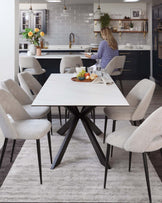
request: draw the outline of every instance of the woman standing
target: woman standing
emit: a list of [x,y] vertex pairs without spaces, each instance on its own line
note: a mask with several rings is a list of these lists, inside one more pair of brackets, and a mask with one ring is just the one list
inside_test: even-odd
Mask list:
[[111,30],[108,28],[103,28],[101,31],[101,35],[103,39],[103,41],[101,41],[99,46],[98,53],[94,55],[91,55],[85,54],[86,57],[93,59],[101,59],[101,63],[100,64],[101,68],[103,68],[104,69],[114,56],[118,56],[119,54],[118,50],[118,46],[117,42],[113,36]]

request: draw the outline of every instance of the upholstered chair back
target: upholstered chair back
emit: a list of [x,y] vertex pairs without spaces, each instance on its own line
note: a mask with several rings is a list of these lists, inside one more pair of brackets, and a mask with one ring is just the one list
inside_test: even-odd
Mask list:
[[142,80],[136,84],[128,94],[126,98],[130,106],[134,107],[135,109],[134,113],[132,115],[132,119],[130,120],[139,120],[143,119],[148,108],[150,104],[155,88],[155,82],[152,81],[148,79],[144,79]]
[[5,81],[1,81],[3,82],[1,83],[3,88],[4,88],[8,91],[23,105],[31,104],[32,102],[32,100],[30,98],[25,92],[18,84],[17,82],[11,79],[9,79]]
[[140,153],[154,151],[155,151],[161,148],[162,146],[162,124],[161,126],[162,120],[162,107],[160,107],[149,116],[133,133],[128,139],[125,144],[124,147],[125,150]]
[[24,109],[20,103],[15,99],[16,98],[12,96],[12,94],[7,91],[3,89],[0,89],[0,104],[5,112],[11,116],[13,120],[20,120],[29,119],[31,118],[28,114]]
[[8,117],[3,109],[1,105],[0,106],[0,116],[1,114],[0,119],[0,127],[4,136],[5,137],[12,138],[10,139],[15,139],[17,138],[17,134],[15,129],[13,125],[11,123]]
[[41,66],[37,59],[35,57],[29,56],[20,56],[19,58],[19,62],[20,72],[22,72],[26,69],[33,69],[32,72],[34,74],[38,74],[36,75],[44,73],[44,71]]
[[35,79],[36,78],[29,73],[27,72],[23,72],[18,74],[18,78],[20,85],[29,97],[33,100],[35,97],[39,92],[42,87],[40,83]]
[[116,56],[112,58],[112,59],[108,64],[105,69],[105,73],[106,71],[109,75],[113,75],[111,74],[115,71],[116,72],[115,70],[117,70],[119,76],[122,72],[124,67],[124,66],[126,58],[126,56],[124,55],[122,56]]
[[83,66],[83,64],[82,60],[80,56],[64,56],[61,61],[60,64],[60,73],[65,73],[66,71],[69,72],[75,72],[75,67],[82,66]]

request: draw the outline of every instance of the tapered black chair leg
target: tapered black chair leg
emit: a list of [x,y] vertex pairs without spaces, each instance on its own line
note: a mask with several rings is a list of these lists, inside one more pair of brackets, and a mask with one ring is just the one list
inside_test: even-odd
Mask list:
[[50,157],[50,161],[52,165],[52,159],[53,161],[52,157],[52,153],[51,140],[51,136],[49,132],[48,133],[47,135],[48,139],[49,151]]
[[59,115],[60,123],[61,127],[62,125],[62,121],[61,112],[61,108],[62,107],[58,106]]
[[124,96],[123,84],[122,85],[122,81],[119,77],[120,87],[121,87],[121,91],[123,94]]
[[131,169],[131,164],[132,156],[132,152],[129,152],[129,168],[128,170],[130,173]]
[[68,111],[69,110],[65,109],[65,124],[67,120],[67,115]]
[[161,155],[162,157],[162,147],[160,150]]
[[105,117],[105,121],[104,128],[104,132],[103,143],[105,143],[106,136],[107,124],[108,117],[106,115]]
[[144,153],[142,154],[143,158],[143,161],[145,173],[146,180],[148,192],[149,199],[149,203],[152,203],[151,191],[149,178],[149,174],[147,161],[147,157],[146,153]]
[[38,163],[39,168],[40,180],[40,184],[42,184],[42,174],[41,161],[41,155],[40,144],[40,140],[36,140],[37,149]]
[[[116,127],[116,120],[113,120],[112,131],[113,133],[115,131]],[[113,146],[111,146],[111,158],[113,155]]]
[[8,141],[8,138],[5,138],[5,139],[3,147],[1,154],[0,163],[0,169],[1,167],[4,155]]
[[110,146],[111,145],[107,144],[107,148],[106,159],[105,168],[104,181],[104,188],[106,188],[107,175],[108,171],[109,159],[110,150]]
[[11,156],[10,159],[10,164],[12,162],[13,158],[14,150],[16,142],[15,138],[13,141]]
[[92,110],[93,117],[93,121],[95,124],[95,109]]
[[51,122],[51,134],[53,134],[52,125],[52,119],[51,108],[50,111],[47,115],[47,119]]

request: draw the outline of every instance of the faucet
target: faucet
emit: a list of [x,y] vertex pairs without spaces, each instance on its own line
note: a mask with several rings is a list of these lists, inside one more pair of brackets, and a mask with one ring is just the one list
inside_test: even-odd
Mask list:
[[[71,48],[73,42],[74,44],[75,41],[75,37],[74,33],[71,32],[69,35],[69,48]],[[72,39],[73,37],[73,41]]]

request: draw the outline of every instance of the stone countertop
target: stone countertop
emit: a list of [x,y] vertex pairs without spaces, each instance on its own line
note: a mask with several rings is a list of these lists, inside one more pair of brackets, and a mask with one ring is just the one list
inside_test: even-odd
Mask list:
[[[84,52],[45,52],[47,53],[43,52],[41,56],[34,55],[35,58],[40,59],[62,59],[63,56],[79,56],[83,59],[87,59],[89,58],[85,57]],[[25,53],[20,53],[20,55],[27,56],[27,54]]]
[[[79,56],[83,59],[88,59],[84,54],[85,49],[88,48],[87,45],[81,45],[83,46],[77,45],[79,46],[75,45],[74,47],[70,48],[67,46],[64,45],[60,46],[49,46],[49,48],[47,49],[42,49],[42,55],[40,56],[34,56],[35,58],[40,59],[62,59],[63,56],[69,56],[67,55],[74,56]],[[147,45],[119,45],[119,52],[120,50],[127,51],[140,51],[151,50],[151,46]],[[20,55],[28,56],[27,55],[26,53],[20,53]]]
[[[60,52],[64,52],[65,50],[65,52],[70,51],[74,52],[77,51],[84,52],[85,50],[90,48],[90,45],[72,45],[72,46],[70,49],[68,45],[49,45],[48,48],[44,49],[41,50],[44,52],[51,52],[49,51],[58,52],[56,51]],[[141,50],[151,50],[151,46],[149,45],[134,45],[128,44],[130,45],[120,45],[118,46],[119,50],[138,50],[136,51]],[[18,51],[27,51],[27,49],[21,49]]]

